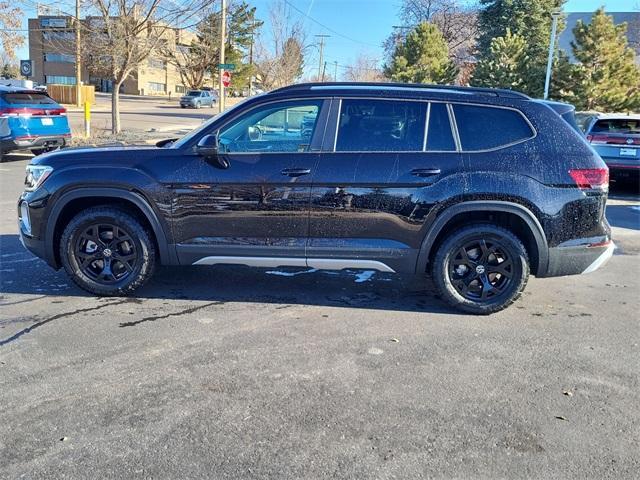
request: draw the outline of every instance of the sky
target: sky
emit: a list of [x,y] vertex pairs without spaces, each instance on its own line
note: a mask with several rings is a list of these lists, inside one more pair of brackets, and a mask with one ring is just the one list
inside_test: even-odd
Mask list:
[[[292,16],[303,20],[308,43],[318,44],[315,35],[322,34],[330,35],[325,41],[324,57],[327,62],[327,74],[333,76],[335,69],[334,61],[338,63],[338,75],[362,53],[376,59],[383,60],[383,50],[381,45],[391,32],[393,25],[399,25],[398,12],[401,0],[286,0],[290,5]],[[635,11],[640,9],[640,0],[568,0],[565,6],[565,12],[594,11],[602,5],[609,11]],[[257,8],[257,18],[265,20],[264,36],[268,35],[268,27],[269,5],[272,0],[246,0]],[[319,58],[317,46],[312,46],[306,58],[305,75],[310,76],[318,73]],[[19,50],[19,58],[28,58],[28,45]],[[34,16],[36,12],[27,10],[23,28],[26,28],[26,18]],[[49,3],[64,6],[68,1],[57,2],[42,0],[41,3]],[[65,10],[72,11],[72,7],[63,7]]]

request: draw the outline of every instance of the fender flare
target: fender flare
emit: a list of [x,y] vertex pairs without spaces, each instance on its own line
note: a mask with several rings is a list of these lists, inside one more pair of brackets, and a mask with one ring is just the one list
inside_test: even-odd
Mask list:
[[548,243],[540,222],[530,209],[520,204],[506,201],[479,200],[481,201],[466,201],[447,208],[437,217],[422,242],[416,265],[416,273],[425,273],[432,247],[438,235],[452,218],[460,213],[479,212],[504,212],[514,214],[521,218],[527,225],[533,236],[538,252],[537,276],[543,276],[548,267]]
[[172,259],[175,255],[171,255],[166,235],[158,217],[146,199],[141,195],[131,191],[117,188],[77,188],[63,194],[55,203],[48,217],[46,229],[45,239],[47,262],[51,265],[59,266],[56,257],[54,250],[54,237],[55,227],[61,214],[64,209],[70,202],[79,198],[96,197],[105,197],[117,199],[123,199],[129,201],[139,208],[151,226],[158,245],[158,251],[160,258],[162,264],[173,264]]

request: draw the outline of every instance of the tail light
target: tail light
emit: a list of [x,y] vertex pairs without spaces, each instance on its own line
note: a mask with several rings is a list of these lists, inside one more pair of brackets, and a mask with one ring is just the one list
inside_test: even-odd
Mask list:
[[55,116],[66,115],[66,109],[58,107],[59,108],[38,108],[22,107],[20,108],[10,107],[8,108],[0,108],[0,116],[4,117],[15,116]]
[[[627,137],[623,136],[612,136],[604,134],[591,134],[586,137],[588,141],[592,144],[601,144],[624,145],[640,145],[640,138]],[[631,138],[632,143],[627,142]]]
[[581,190],[595,189],[608,191],[609,179],[609,172],[608,168],[597,168],[595,169],[572,169],[568,171],[570,175]]

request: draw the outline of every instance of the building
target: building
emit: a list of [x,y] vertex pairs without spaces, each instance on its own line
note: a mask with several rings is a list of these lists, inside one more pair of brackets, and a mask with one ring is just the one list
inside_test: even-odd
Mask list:
[[[73,17],[40,15],[28,20],[29,36],[29,50],[30,58],[33,62],[34,72],[33,80],[42,84],[55,84],[76,85],[75,50],[75,32],[73,28]],[[159,57],[150,57],[144,64],[139,66],[125,81],[121,88],[121,93],[137,95],[178,95],[184,93],[186,89],[176,68]],[[86,65],[82,70],[81,83],[95,86],[97,91],[108,92],[112,91],[112,81],[92,75]],[[166,43],[179,48],[190,43],[193,37],[192,33],[184,30],[172,29],[167,31],[167,35],[176,36]],[[88,26],[93,22],[100,21],[99,17],[89,17],[81,21]]]
[[[613,19],[615,24],[627,23],[627,36],[629,44],[636,52],[636,63],[640,64],[640,12],[607,12]],[[571,42],[574,41],[573,30],[580,19],[583,23],[590,23],[594,12],[573,12],[566,15],[565,24],[565,28],[559,37],[558,43],[560,48],[567,52],[572,60]]]

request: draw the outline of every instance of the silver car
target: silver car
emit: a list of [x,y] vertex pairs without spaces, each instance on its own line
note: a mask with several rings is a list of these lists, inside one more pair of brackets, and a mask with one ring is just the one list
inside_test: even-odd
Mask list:
[[187,107],[200,109],[199,108],[208,106],[210,107],[214,107],[217,101],[217,98],[212,91],[206,90],[191,90],[185,95],[180,98],[180,104],[181,108],[187,108]]
[[640,114],[617,114],[583,113],[577,115],[578,122],[583,129],[587,139],[609,167],[610,175],[613,180],[638,182],[640,171]]

